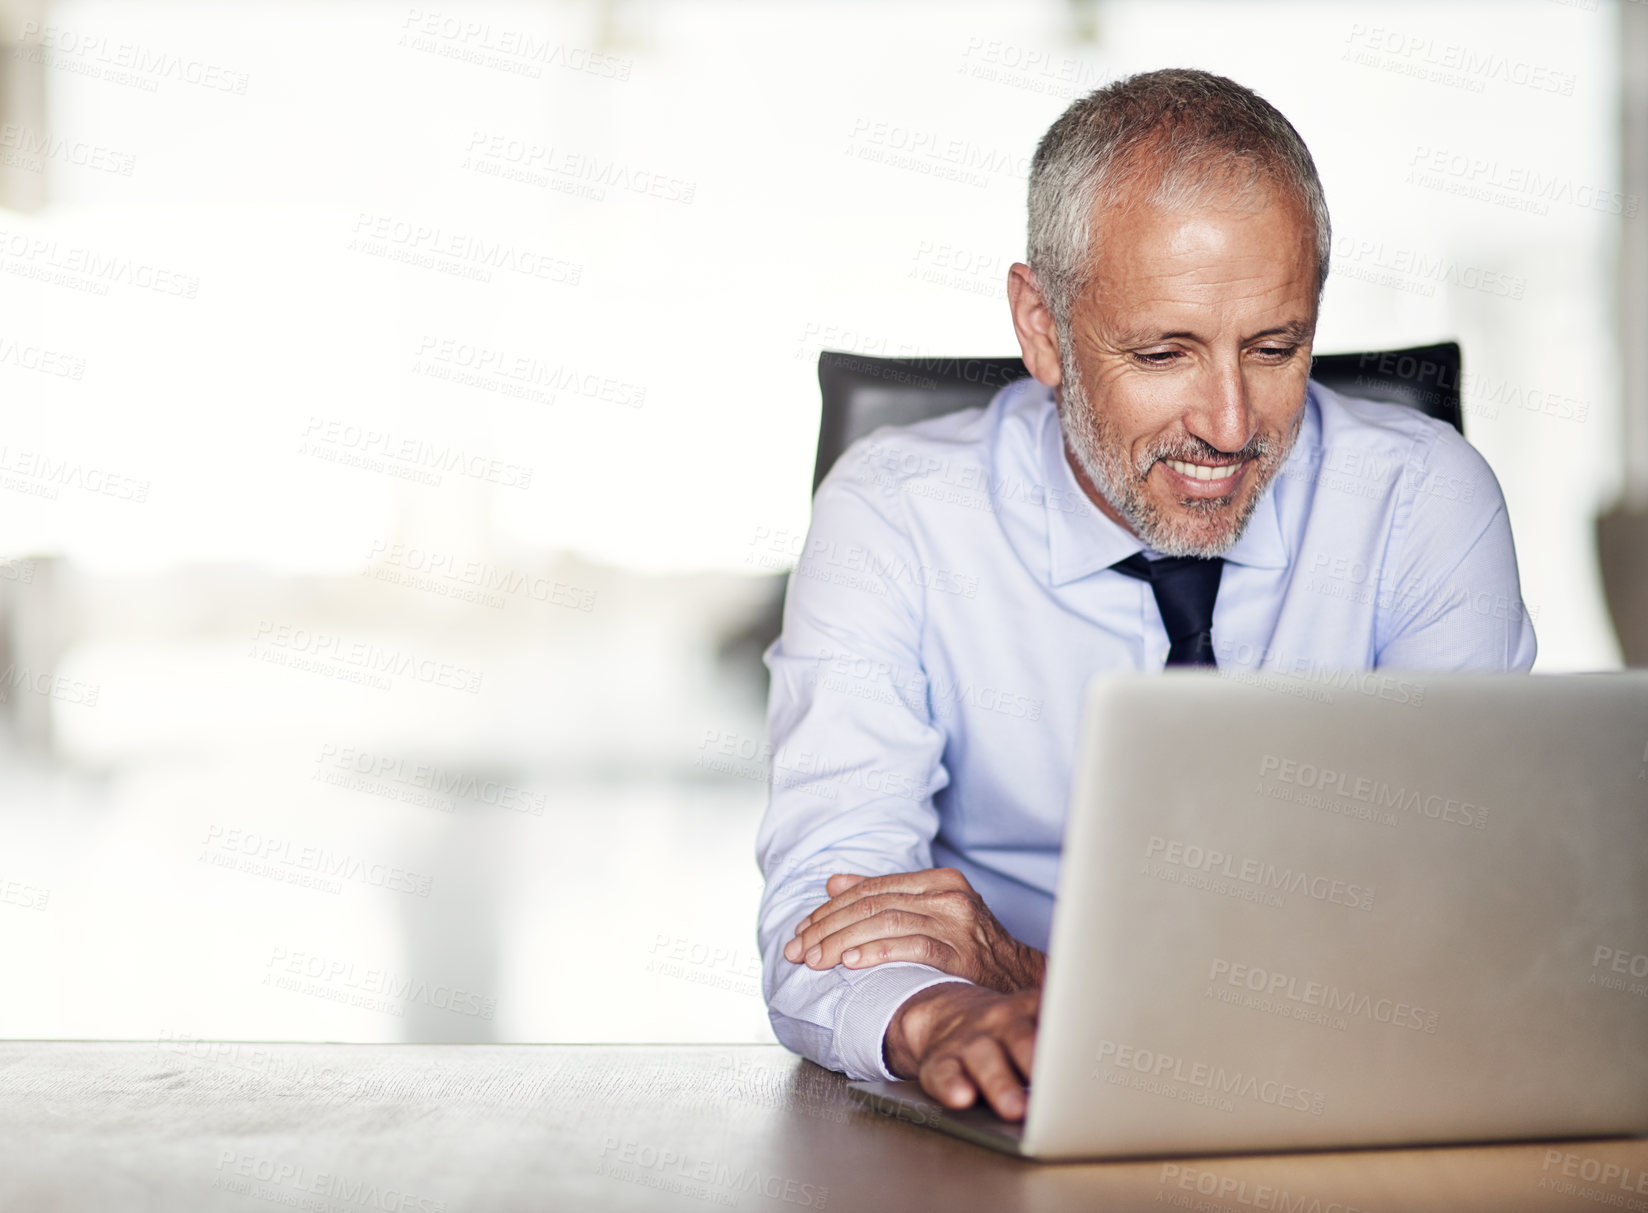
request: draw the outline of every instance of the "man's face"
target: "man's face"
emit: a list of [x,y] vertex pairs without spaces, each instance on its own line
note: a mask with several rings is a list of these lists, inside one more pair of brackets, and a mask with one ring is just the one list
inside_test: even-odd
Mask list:
[[1297,204],[1260,186],[1244,199],[1230,199],[1221,207],[1174,212],[1145,206],[1100,214],[1088,288],[1072,307],[1069,333],[1060,343],[1060,419],[1078,476],[1101,510],[1159,552],[1171,555],[1217,556],[1234,544],[1292,445],[1302,415],[1316,316],[1316,266],[1308,222]]

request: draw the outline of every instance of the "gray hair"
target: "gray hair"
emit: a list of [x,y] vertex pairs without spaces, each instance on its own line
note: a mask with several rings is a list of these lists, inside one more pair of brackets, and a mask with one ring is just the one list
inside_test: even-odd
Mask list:
[[1262,181],[1282,188],[1298,200],[1314,228],[1318,301],[1327,278],[1331,240],[1330,222],[1322,186],[1310,153],[1296,130],[1276,108],[1252,91],[1222,76],[1198,70],[1164,69],[1120,79],[1072,103],[1038,143],[1029,178],[1028,260],[1063,338],[1067,333],[1071,305],[1087,287],[1095,204],[1118,204],[1131,188],[1146,187],[1146,201],[1171,209],[1204,205],[1220,194],[1243,193]]

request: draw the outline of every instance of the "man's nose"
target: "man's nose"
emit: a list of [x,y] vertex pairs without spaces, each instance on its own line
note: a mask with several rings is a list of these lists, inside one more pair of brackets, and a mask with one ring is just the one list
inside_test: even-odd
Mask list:
[[1253,435],[1253,411],[1239,359],[1218,360],[1210,366],[1204,388],[1185,421],[1189,432],[1222,452],[1232,453],[1243,448]]

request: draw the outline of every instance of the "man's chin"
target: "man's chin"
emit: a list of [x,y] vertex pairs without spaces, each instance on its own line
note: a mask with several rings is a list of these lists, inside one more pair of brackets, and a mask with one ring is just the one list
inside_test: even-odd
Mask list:
[[1214,534],[1175,531],[1146,537],[1145,541],[1153,550],[1165,556],[1205,558],[1221,557],[1233,547],[1239,535],[1224,531]]
[[1251,512],[1243,493],[1217,498],[1176,499],[1165,505],[1156,505],[1148,526],[1138,528],[1146,543],[1154,550],[1169,554],[1209,557],[1223,554],[1236,543],[1245,527]]

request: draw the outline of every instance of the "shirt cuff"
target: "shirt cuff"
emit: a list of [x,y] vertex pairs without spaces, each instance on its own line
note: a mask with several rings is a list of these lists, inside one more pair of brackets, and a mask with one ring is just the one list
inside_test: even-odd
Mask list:
[[865,971],[851,985],[849,992],[839,1005],[835,1037],[838,1052],[850,1078],[878,1078],[897,1082],[900,1078],[887,1068],[884,1058],[884,1040],[892,1019],[903,1003],[918,992],[931,986],[948,982],[975,984],[931,967],[907,962],[897,962]]

